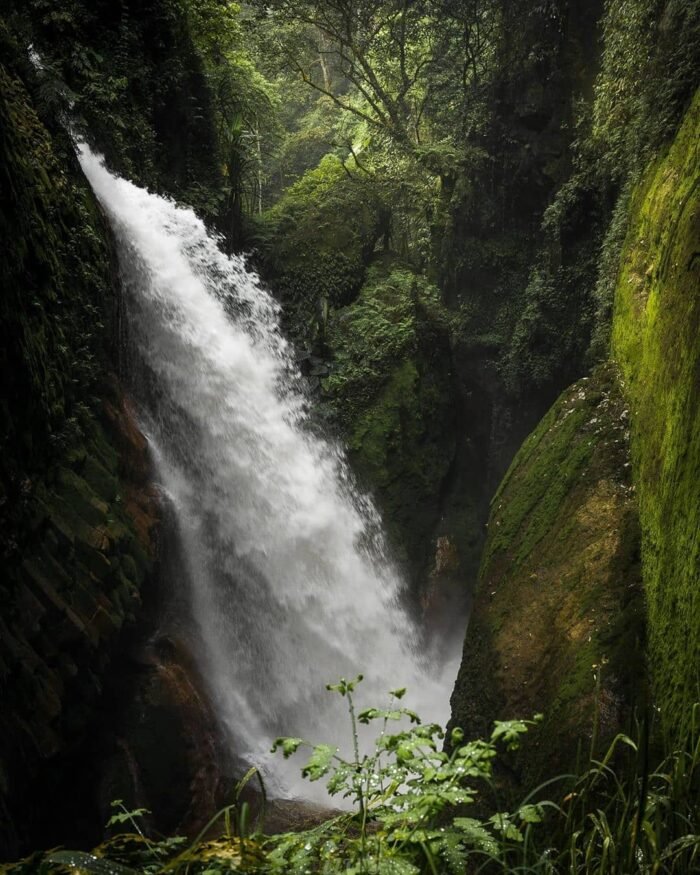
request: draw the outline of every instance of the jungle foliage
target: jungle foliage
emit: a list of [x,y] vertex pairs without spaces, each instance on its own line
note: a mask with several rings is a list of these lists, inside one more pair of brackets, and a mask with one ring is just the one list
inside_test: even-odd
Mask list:
[[[697,88],[700,65],[700,4],[693,0],[253,0],[7,0],[0,40],[3,56],[0,147],[15,171],[0,180],[14,211],[4,227],[9,257],[3,262],[5,366],[12,392],[27,408],[16,424],[6,403],[0,408],[15,496],[27,493],[22,471],[38,457],[43,466],[82,443],[100,400],[111,321],[110,252],[99,213],[72,161],[70,137],[86,137],[118,172],[194,207],[232,248],[254,247],[256,263],[282,299],[285,324],[313,392],[352,453],[356,470],[379,499],[390,530],[421,572],[429,568],[437,529],[472,545],[461,569],[465,585],[473,580],[488,498],[521,442],[559,393],[612,351],[621,361],[631,418],[633,480],[641,483],[642,548],[653,660],[667,675],[664,721],[685,726],[684,745],[652,771],[644,745],[625,736],[547,811],[529,809],[459,821],[447,807],[468,800],[454,769],[502,790],[493,742],[456,742],[450,755],[439,750],[439,728],[421,726],[381,738],[369,760],[338,762],[331,746],[315,746],[306,774],[314,779],[333,765],[338,789],[348,790],[358,809],[317,829],[271,839],[248,827],[243,805],[229,810],[227,844],[197,845],[189,858],[178,840],[131,839],[104,852],[110,868],[265,871],[337,871],[345,855],[359,872],[463,871],[466,865],[548,872],[690,871],[697,862],[697,713],[689,710],[698,679],[684,670],[697,651],[697,629],[674,619],[697,617],[697,389],[696,222],[691,209],[698,171],[690,134],[677,131]],[[554,460],[573,484],[591,473],[575,411],[559,432],[558,453],[532,457],[530,476],[499,520],[514,537],[492,535],[491,546],[538,572],[538,547],[571,520],[557,509],[571,498],[564,480],[540,503]],[[427,787],[409,798],[382,768]],[[84,508],[86,491],[69,470],[61,483]],[[564,680],[577,701],[586,666]],[[110,497],[118,459],[107,444]],[[87,478],[92,451],[71,461]],[[73,860],[81,868],[101,868],[100,856]],[[12,528],[7,526],[9,556],[19,556]]]
[[[387,707],[358,709],[355,700],[360,677],[327,686],[347,701],[354,750],[346,757],[332,744],[312,744],[300,738],[278,738],[273,748],[288,758],[307,748],[310,756],[300,771],[310,781],[325,781],[330,796],[343,799],[350,809],[306,829],[274,835],[264,834],[264,806],[256,812],[240,797],[246,783],[257,777],[264,794],[264,783],[253,767],[236,789],[234,802],[218,814],[192,842],[184,837],[160,839],[147,835],[140,822],[145,810],[129,811],[118,801],[109,826],[131,826],[134,832],[119,834],[91,854],[77,851],[55,851],[10,867],[8,875],[69,868],[97,875],[173,872],[214,873],[354,873],[368,875],[462,875],[466,872],[589,875],[622,875],[629,872],[684,873],[694,870],[700,854],[697,789],[700,766],[697,706],[690,719],[696,733],[691,745],[650,768],[646,734],[641,730],[637,741],[626,735],[617,735],[601,759],[595,759],[578,775],[564,775],[535,789],[508,809],[504,798],[494,812],[489,803],[498,793],[498,767],[516,753],[525,734],[541,719],[496,722],[488,740],[466,740],[461,729],[453,728],[447,740],[439,724],[424,724],[418,714],[400,705],[406,689],[392,690]],[[358,731],[363,724],[380,730],[370,754],[361,754]],[[218,839],[209,837],[215,826],[223,833]]]

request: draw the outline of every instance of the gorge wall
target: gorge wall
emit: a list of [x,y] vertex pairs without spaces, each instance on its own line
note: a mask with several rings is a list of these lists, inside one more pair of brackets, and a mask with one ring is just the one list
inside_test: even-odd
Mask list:
[[[2,409],[4,447],[2,467],[3,605],[1,657],[3,697],[1,724],[3,839],[11,848],[18,832],[32,833],[31,811],[36,811],[34,782],[44,762],[80,748],[100,693],[104,673],[122,626],[134,621],[142,588],[153,566],[157,502],[149,490],[145,446],[118,382],[110,377],[110,346],[115,335],[117,303],[110,264],[110,249],[102,219],[89,191],[77,171],[69,141],[59,133],[54,139],[39,119],[21,79],[12,68],[12,45],[8,66],[2,66],[2,184],[4,248],[2,260],[3,309],[2,320],[5,387]],[[13,813],[23,812],[21,826],[7,808],[11,798]],[[8,34],[3,30],[3,49],[8,50]]]
[[698,699],[698,530],[696,511],[700,501],[698,472],[700,339],[698,241],[700,163],[697,150],[700,101],[696,94],[673,141],[661,148],[637,182],[629,201],[628,229],[618,262],[613,309],[611,362],[566,390],[521,448],[493,500],[475,604],[466,639],[463,661],[453,696],[453,722],[476,734],[484,734],[492,720],[544,711],[544,722],[524,747],[518,760],[519,778],[528,783],[572,767],[580,742],[600,748],[628,726],[631,709],[641,717],[652,700],[661,717],[657,729],[668,744],[682,744],[691,727],[692,706]]
[[[208,186],[221,180],[214,147],[203,149],[208,91],[185,22],[162,4],[129,5],[132,17],[112,4],[74,4],[60,11],[11,5],[0,25],[0,216],[5,244],[0,258],[3,391],[0,413],[3,442],[0,512],[2,522],[0,672],[3,705],[0,722],[0,847],[5,858],[70,831],[77,836],[102,828],[108,809],[97,811],[97,762],[91,758],[110,711],[116,664],[137,688],[142,674],[126,671],[123,654],[146,600],[154,598],[160,501],[151,484],[147,445],[131,408],[119,361],[123,327],[116,262],[107,225],[78,165],[65,124],[69,110],[77,127],[94,126],[94,137],[115,162],[148,184],[181,194],[194,184],[193,196],[211,202]],[[195,101],[206,104],[191,138],[183,137]],[[148,74],[175,55],[170,76],[159,78]],[[126,77],[142,76],[150,87],[125,91]],[[65,802],[68,783],[74,788],[77,808]],[[189,777],[185,770],[184,808],[189,804]],[[178,744],[178,722],[173,717],[170,737]],[[188,720],[185,707],[179,709],[180,726]],[[150,699],[164,696],[161,686]],[[183,659],[163,662],[176,667]]]
[[620,365],[624,393],[630,408],[632,460],[642,534],[642,568],[647,607],[650,669],[665,731],[671,736],[690,730],[690,706],[700,698],[700,520],[700,275],[700,93],[696,94],[675,140],[652,162],[636,187],[631,202],[630,224],[622,255],[615,296],[611,352]]

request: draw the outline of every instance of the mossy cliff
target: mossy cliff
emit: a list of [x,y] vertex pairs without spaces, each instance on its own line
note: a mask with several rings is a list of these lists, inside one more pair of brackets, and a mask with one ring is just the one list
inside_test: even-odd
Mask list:
[[258,220],[255,230],[265,273],[274,279],[275,292],[283,302],[285,319],[294,338],[301,344],[323,350],[330,308],[346,306],[356,297],[380,232],[379,203],[368,194],[367,186],[348,175],[341,161],[333,155],[327,155],[316,168],[308,172],[285,192],[284,197]]
[[0,842],[5,852],[18,848],[41,818],[39,799],[52,799],[52,788],[37,793],[43,763],[80,749],[99,698],[103,675],[122,627],[134,618],[143,585],[153,564],[153,529],[158,511],[148,487],[146,445],[117,383],[109,377],[116,304],[110,246],[102,216],[78,168],[69,140],[58,130],[52,135],[36,113],[33,98],[23,80],[28,64],[3,26],[0,32],[0,219],[4,244],[0,258],[3,397],[0,410],[3,450],[0,471],[0,513],[2,524],[0,662],[3,707],[0,712]]
[[373,265],[354,303],[331,313],[327,334],[327,346],[332,352],[329,375],[322,379],[323,396],[343,429],[353,466],[364,486],[372,488],[383,511],[393,539],[415,566],[425,562],[425,549],[441,509],[441,490],[456,454],[456,412],[452,403],[447,318],[436,288],[404,266],[390,261]]
[[625,394],[630,406],[633,468],[638,493],[643,542],[643,570],[648,616],[650,662],[656,696],[665,728],[670,734],[687,727],[690,703],[700,700],[700,152],[700,96],[698,92],[673,145],[653,163],[633,194],[630,223],[615,294],[612,351],[622,370]]
[[[340,432],[362,487],[372,493],[383,515],[395,552],[411,574],[423,573],[431,566],[440,517],[446,507],[445,486],[461,449],[456,432],[461,406],[452,372],[450,341],[452,323],[437,288],[409,263],[399,258],[388,246],[385,207],[366,179],[356,172],[350,173],[337,156],[330,154],[286,191],[280,200],[257,220],[256,231],[262,268],[283,305],[283,320],[297,347],[299,363],[321,403],[320,408],[329,427]],[[473,571],[477,524],[470,518],[458,543],[462,566]],[[465,513],[474,515],[473,502],[469,502]]]
[[131,0],[120,4],[109,0],[8,0],[7,20],[24,46],[31,44],[40,57],[44,75],[36,94],[38,106],[47,112],[69,114],[74,128],[106,156],[109,166],[136,183],[170,195],[190,205],[211,220],[222,210],[224,197],[222,159],[216,130],[214,99],[201,53],[193,37],[187,4],[181,0]]
[[452,721],[478,738],[486,734],[495,718],[544,712],[544,722],[528,739],[519,767],[523,778],[532,782],[548,770],[572,766],[580,738],[590,742],[594,729],[596,696],[599,700],[600,739],[609,739],[621,725],[642,665],[643,615],[639,566],[639,528],[629,460],[628,415],[614,367],[606,366],[575,384],[562,395],[521,448],[493,500],[487,541],[461,666],[452,699]]
[[529,742],[519,763],[521,775],[531,779],[572,765],[579,740],[588,743],[596,730],[600,743],[624,723],[625,711],[646,704],[647,664],[655,704],[659,707],[667,740],[687,731],[691,705],[698,700],[698,667],[700,663],[700,519],[700,303],[698,296],[700,220],[698,137],[700,130],[700,98],[696,96],[674,141],[653,161],[633,192],[616,286],[612,338],[613,363],[603,366],[565,392],[519,451],[493,501],[478,590],[453,699],[453,722],[481,735],[493,719],[544,711],[545,721]]
[[396,555],[414,581],[421,577],[424,584],[436,561],[437,538],[449,537],[455,557],[453,569],[465,590],[476,570],[481,545],[478,462],[476,410],[466,413],[465,398],[479,392],[463,391],[453,374],[452,336],[457,322],[442,303],[440,291],[422,272],[391,249],[386,206],[362,174],[350,172],[332,153],[310,170],[255,222],[261,269],[282,302],[284,322],[298,350],[298,362],[319,402],[318,410],[330,430],[340,432],[361,487],[372,494],[380,510]]

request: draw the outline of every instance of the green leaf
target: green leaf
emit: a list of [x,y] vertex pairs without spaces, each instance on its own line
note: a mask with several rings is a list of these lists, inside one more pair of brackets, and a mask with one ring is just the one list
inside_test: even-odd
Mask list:
[[437,849],[445,861],[450,872],[454,875],[462,875],[466,870],[468,855],[463,846],[463,841],[462,836],[454,832],[446,832],[437,844]]
[[358,714],[358,721],[364,724],[368,724],[372,720],[380,719],[391,720],[399,720],[404,716],[408,716],[408,712],[404,709],[388,710],[373,708],[368,708]]
[[418,875],[421,870],[414,865],[408,860],[404,858],[394,857],[383,857],[377,861],[376,872],[380,875]]
[[314,747],[313,751],[308,761],[302,770],[302,775],[312,781],[318,780],[325,775],[329,771],[333,758],[337,751],[337,748],[325,744],[321,744]]
[[[107,822],[107,827],[133,822],[135,819],[140,818],[150,813],[149,809],[143,808],[139,808],[131,811],[125,809],[114,813]],[[122,804],[121,801],[117,803],[112,803],[113,805]]]
[[136,870],[113,861],[97,857],[91,854],[79,851],[58,851],[48,855],[44,858],[46,862],[65,867],[84,870],[92,875],[136,875]]
[[466,843],[489,854],[496,854],[498,850],[498,845],[491,833],[488,830],[479,820],[472,818],[455,818],[452,825],[461,832]]
[[521,807],[517,813],[519,818],[526,823],[538,823],[542,822],[544,815],[542,807],[537,804],[529,804]]
[[285,759],[294,754],[300,746],[306,743],[304,739],[293,737],[278,737],[275,741],[271,749],[272,754],[275,752],[281,747]]
[[516,750],[519,746],[520,740],[520,736],[528,731],[528,722],[520,720],[511,720],[509,721],[496,721],[494,725],[494,729],[491,736],[493,742],[500,740],[506,744],[507,749],[511,751]]
[[326,684],[326,690],[340,693],[340,695],[345,696],[349,693],[353,692],[358,684],[363,680],[363,675],[359,674],[354,680],[349,681],[342,677],[337,684]]
[[373,708],[369,708],[360,712],[357,716],[358,722],[367,725],[370,721],[378,718],[381,714],[380,709]]
[[520,831],[510,819],[509,814],[499,813],[492,816],[489,820],[502,835],[507,839],[518,842],[523,842],[523,837]]
[[450,736],[451,743],[454,747],[459,744],[463,741],[464,737],[464,732],[460,727],[456,727],[452,729]]
[[346,791],[346,796],[354,790],[353,780],[356,775],[355,767],[343,762],[337,765],[332,775],[327,782],[327,789],[330,795],[335,795],[344,790]]

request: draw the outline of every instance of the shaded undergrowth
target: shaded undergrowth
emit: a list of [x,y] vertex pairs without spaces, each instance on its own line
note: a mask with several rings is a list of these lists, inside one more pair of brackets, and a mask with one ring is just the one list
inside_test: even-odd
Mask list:
[[[301,772],[310,781],[325,780],[330,796],[344,798],[352,807],[308,828],[274,835],[264,834],[265,794],[261,777],[253,767],[236,789],[232,800],[195,839],[150,837],[140,825],[144,810],[129,811],[118,802],[109,825],[132,829],[109,840],[93,852],[59,851],[33,857],[8,869],[14,874],[70,868],[101,875],[172,872],[213,873],[352,873],[410,875],[449,873],[620,873],[690,873],[700,868],[700,704],[694,707],[690,718],[691,732],[684,743],[652,767],[649,739],[654,727],[645,720],[633,735],[618,734],[601,760],[593,758],[580,774],[554,777],[505,809],[484,814],[483,798],[508,797],[493,766],[519,746],[522,737],[537,720],[496,722],[490,739],[465,742],[461,730],[455,728],[447,741],[439,725],[422,723],[418,715],[400,705],[406,690],[393,690],[388,708],[356,710],[354,695],[360,678],[328,687],[346,698],[354,745],[347,759],[331,744],[311,744],[300,738],[279,738],[274,746],[287,758],[306,748],[311,752]],[[362,755],[358,744],[359,724],[373,725],[379,728],[372,754]],[[260,782],[262,804],[256,812],[243,798],[243,787],[254,778]]]

